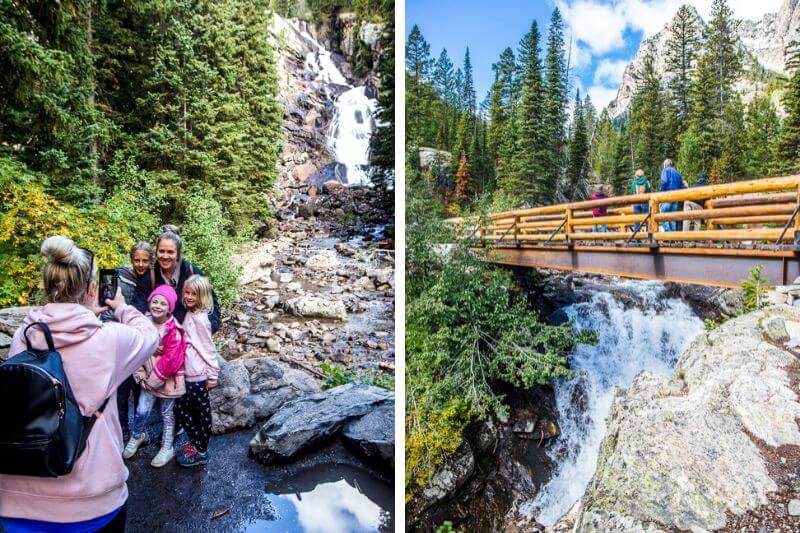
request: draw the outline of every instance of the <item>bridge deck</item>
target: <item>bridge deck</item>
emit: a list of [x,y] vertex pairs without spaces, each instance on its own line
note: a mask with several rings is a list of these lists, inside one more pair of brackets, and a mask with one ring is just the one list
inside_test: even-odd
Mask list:
[[[563,204],[492,214],[481,218],[451,219],[462,238],[475,239],[474,246],[487,248],[487,260],[500,264],[567,270],[643,279],[655,279],[720,286],[737,286],[757,263],[763,266],[762,274],[776,284],[787,284],[800,276],[800,215],[800,175],[662,192],[615,197],[599,200]],[[662,208],[670,202],[693,202],[695,209],[676,211]],[[592,210],[598,207],[607,209],[605,216],[594,216]],[[681,231],[667,231],[666,223],[675,222]]]

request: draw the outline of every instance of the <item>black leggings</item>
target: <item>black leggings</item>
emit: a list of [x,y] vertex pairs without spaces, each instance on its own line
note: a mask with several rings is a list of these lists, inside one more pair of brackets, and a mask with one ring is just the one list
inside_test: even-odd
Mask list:
[[186,430],[191,444],[201,453],[206,452],[211,432],[212,423],[210,401],[206,381],[200,382],[186,382],[186,393],[176,401],[175,408],[178,424]]

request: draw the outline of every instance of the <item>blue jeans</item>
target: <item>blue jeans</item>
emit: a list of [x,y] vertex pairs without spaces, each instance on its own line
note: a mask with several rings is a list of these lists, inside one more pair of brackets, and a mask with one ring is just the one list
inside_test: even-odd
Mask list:
[[[633,214],[647,214],[649,211],[649,205],[644,203],[642,204],[633,204]],[[637,222],[634,227],[634,231],[638,232],[641,225],[641,223]]]
[[604,224],[600,225],[595,225],[594,228],[594,232],[607,232],[607,226]]
[[[677,212],[679,209],[679,202],[670,202],[661,204],[660,205],[660,212],[664,213],[673,212]],[[665,231],[677,231],[678,227],[678,221],[667,221],[663,223]]]

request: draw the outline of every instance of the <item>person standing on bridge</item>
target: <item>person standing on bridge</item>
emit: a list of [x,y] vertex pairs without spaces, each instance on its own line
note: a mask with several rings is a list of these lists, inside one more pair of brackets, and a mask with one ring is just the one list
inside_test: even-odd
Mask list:
[[[606,194],[605,194],[603,185],[600,185],[596,191],[591,198],[593,200],[599,200],[607,198]],[[607,208],[603,206],[598,206],[593,209],[593,217],[605,217],[607,214]],[[599,231],[604,232],[608,232],[607,227],[604,223],[600,225],[594,225],[594,231],[597,232]]]
[[[641,169],[637,169],[635,173],[635,178],[632,182],[631,189],[632,194],[646,194],[651,192],[650,184],[648,180],[644,175],[644,171]],[[633,204],[633,214],[647,214],[649,211],[649,207],[648,203]],[[634,231],[638,231],[641,223],[637,222],[635,225]]]
[[[661,177],[661,183],[660,192],[679,190],[684,188],[683,180],[680,174],[674,167],[672,159],[666,159],[663,164],[663,169]],[[660,204],[660,211],[664,213],[675,212],[680,210],[680,202],[668,202]],[[677,231],[679,224],[675,221],[666,221],[664,224],[664,231]]]

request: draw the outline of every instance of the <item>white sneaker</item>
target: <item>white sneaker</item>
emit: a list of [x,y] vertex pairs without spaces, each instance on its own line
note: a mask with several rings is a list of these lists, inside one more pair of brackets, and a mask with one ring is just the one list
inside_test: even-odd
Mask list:
[[129,459],[134,456],[138,449],[148,441],[148,436],[146,432],[132,435],[130,439],[126,445],[122,454],[124,459]]
[[164,466],[170,462],[174,458],[175,454],[174,447],[162,447],[154,458],[151,462],[151,466],[156,467],[160,467]]

